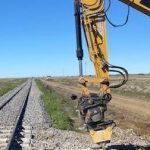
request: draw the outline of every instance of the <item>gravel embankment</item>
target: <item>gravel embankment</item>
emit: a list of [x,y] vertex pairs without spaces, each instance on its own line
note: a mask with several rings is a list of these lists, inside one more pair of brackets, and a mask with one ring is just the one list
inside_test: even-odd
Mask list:
[[45,128],[51,126],[50,120],[47,115],[45,111],[44,110],[43,104],[41,98],[42,94],[37,87],[37,86],[34,80],[33,79],[32,86],[29,97],[27,107],[26,106],[26,111],[24,117],[24,124],[27,124],[35,128],[35,129],[38,128],[36,129],[43,127],[41,128]]
[[[40,149],[88,149],[96,146],[97,148],[97,145],[93,144],[92,140],[91,139],[87,134],[83,134],[71,131],[63,131],[52,128],[49,129],[40,131],[39,131],[37,139],[39,141],[36,146],[37,147]],[[144,139],[144,137],[140,137],[136,136],[134,132],[131,130],[123,130],[119,128],[116,128],[114,131],[114,135],[111,143],[109,144],[108,145],[108,149],[116,148],[117,150],[120,149],[125,149],[127,150],[136,148],[138,150],[138,149],[140,150],[141,147],[145,147],[149,145],[149,142]],[[149,148],[150,150],[150,147]]]
[[[41,94],[35,83],[33,83],[33,86],[30,97],[31,99],[31,104],[34,104],[35,108],[34,109],[32,105],[29,105],[33,116],[31,116],[31,118],[35,115],[35,119],[29,119],[33,124],[35,123],[34,127],[35,126],[37,126],[36,130],[34,131],[35,137],[34,145],[33,149],[42,149],[40,150],[49,149],[88,149],[96,145],[92,143],[92,141],[88,134],[83,134],[72,131],[64,131],[56,129],[52,127],[48,128],[44,128],[48,126],[47,120],[48,120],[47,114],[45,118],[44,115],[47,113],[45,113],[42,107],[41,96]],[[123,130],[117,127],[114,130],[113,138],[111,143],[108,149],[113,149],[111,148],[120,149],[140,149],[141,146],[148,146],[150,142],[144,137],[140,136],[138,136],[134,133],[132,129]],[[34,113],[33,110],[37,110]],[[38,123],[38,126],[35,124]],[[46,124],[46,125],[43,124],[47,123]]]
[[[32,134],[34,135],[32,147],[31,149],[36,150],[38,149],[41,150],[49,149],[47,150],[56,149],[64,149],[68,150],[88,149],[94,147],[95,147],[91,139],[87,133],[78,133],[74,131],[64,131],[56,129],[52,127],[51,126],[51,122],[47,115],[47,114],[44,110],[42,100],[42,94],[39,90],[34,80],[33,79],[31,91],[29,97],[23,123],[25,126],[29,126],[33,127],[33,132]],[[111,148],[123,150],[125,149],[128,150],[141,149],[141,146],[150,146],[149,142],[150,143],[146,137],[137,136],[133,131],[134,130],[130,129],[124,130],[117,127],[114,130],[113,138],[110,146],[108,146],[108,149],[113,149]],[[8,125],[9,124],[10,126],[14,119],[13,116],[16,111],[21,103],[21,99],[24,95],[25,91],[21,91],[19,95],[17,95],[13,101],[6,107],[5,107],[3,111],[0,112],[0,126]],[[27,90],[27,87],[25,87],[24,90]]]

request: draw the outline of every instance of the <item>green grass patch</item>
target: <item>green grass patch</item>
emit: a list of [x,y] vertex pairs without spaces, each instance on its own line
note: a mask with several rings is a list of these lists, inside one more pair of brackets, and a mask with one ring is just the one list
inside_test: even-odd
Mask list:
[[24,81],[25,83],[25,79],[21,79],[23,80],[19,79],[17,80],[10,80],[6,81],[8,80],[4,81],[0,81],[0,96],[2,96],[8,92],[12,90],[23,83]]
[[44,102],[44,106],[46,111],[49,115],[53,122],[53,126],[56,128],[63,130],[72,130],[74,128],[73,125],[73,121],[68,114],[68,113],[65,108],[67,104],[66,105],[66,101],[62,96],[52,89],[46,86],[38,80],[36,81],[38,86],[42,93],[43,93],[42,98]]

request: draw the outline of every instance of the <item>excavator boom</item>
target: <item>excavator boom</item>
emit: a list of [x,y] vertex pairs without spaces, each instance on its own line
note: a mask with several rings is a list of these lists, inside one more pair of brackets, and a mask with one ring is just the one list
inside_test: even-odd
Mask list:
[[119,0],[122,2],[128,5],[129,5],[139,11],[142,12],[147,15],[150,16],[150,0]]
[[[78,104],[83,121],[87,128],[94,142],[97,143],[109,142],[111,140],[112,130],[114,124],[113,120],[105,120],[104,114],[107,109],[107,104],[111,99],[109,79],[109,73],[110,65],[108,62],[107,41],[106,36],[107,38],[106,31],[106,21],[105,14],[104,1],[98,0],[74,0],[75,14],[76,31],[77,49],[77,57],[79,61],[79,75],[80,77],[79,82],[82,86],[81,96],[78,101]],[[89,56],[94,66],[96,75],[89,78],[83,77],[82,64],[83,55],[82,42],[82,35],[81,28],[83,28],[84,33],[87,45]],[[87,86],[88,83],[99,83],[99,88],[97,93],[92,93]]]
[[[108,62],[107,39],[106,28],[107,14],[106,14],[109,8],[105,9],[105,0],[74,0],[75,16],[76,31],[77,49],[77,57],[79,61],[79,83],[81,84],[82,88],[81,92],[81,96],[78,100],[78,104],[80,112],[81,117],[89,132],[94,142],[98,144],[110,142],[112,134],[112,130],[115,124],[113,120],[109,120],[105,118],[105,113],[107,110],[107,105],[112,98],[110,91],[111,88],[116,88],[120,87],[125,84],[128,80],[128,74],[127,70],[122,67],[112,65]],[[83,54],[82,41],[82,33],[84,32],[85,38],[87,45],[89,56],[94,66],[95,72],[95,76],[87,77],[89,78],[83,76],[82,65]],[[148,15],[150,15],[150,0],[118,0]],[[110,84],[110,79],[109,72],[118,73],[123,77],[121,82],[115,85]],[[88,87],[88,83],[98,83],[99,85],[98,91],[94,93],[90,91]],[[72,97],[73,101],[77,98],[74,94]],[[83,28],[83,32],[82,31]]]

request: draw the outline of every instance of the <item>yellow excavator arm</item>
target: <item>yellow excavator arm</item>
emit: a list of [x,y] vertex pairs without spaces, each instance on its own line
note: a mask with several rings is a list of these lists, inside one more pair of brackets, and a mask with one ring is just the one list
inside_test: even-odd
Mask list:
[[[110,88],[117,88],[125,84],[128,80],[128,74],[127,70],[122,67],[111,65],[108,61],[107,43],[106,24],[107,17],[106,13],[107,11],[105,7],[105,0],[74,0],[75,16],[76,31],[77,49],[77,57],[79,61],[79,82],[82,86],[81,96],[78,100],[78,103],[80,111],[81,117],[86,125],[87,128],[92,138],[95,143],[105,143],[111,140],[112,131],[114,124],[113,120],[106,120],[104,113],[107,109],[107,104],[111,99]],[[81,26],[83,30],[87,44],[89,56],[94,66],[96,75],[89,78],[83,76],[82,65],[83,54],[82,43],[82,31]],[[141,11],[150,16],[150,0],[119,0]],[[123,77],[122,82],[115,85],[111,85],[110,82],[109,72],[118,73]],[[99,83],[99,88],[96,94],[91,92],[88,87],[88,83]],[[74,94],[72,97],[73,100],[77,98]]]
[[[96,76],[97,77],[88,78],[84,79],[88,82],[92,82],[103,83],[104,82],[108,84],[109,76],[107,64],[108,60],[107,44],[106,35],[106,24],[104,10],[104,2],[102,1],[93,0],[91,1],[87,0],[83,0],[81,1],[82,9],[82,17],[81,19],[85,35],[87,41],[88,49],[89,54],[90,58],[94,65]],[[109,93],[109,88],[105,86],[102,87],[102,84],[101,85],[101,89],[103,94]]]
[[[79,67],[80,77],[79,82],[82,86],[82,94],[78,101],[79,109],[80,109],[80,113],[94,142],[99,143],[107,142],[111,140],[112,130],[114,124],[113,120],[105,120],[104,114],[107,109],[107,104],[111,99],[110,88],[115,87],[113,88],[119,87],[126,83],[128,79],[128,74],[126,70],[122,67],[114,66],[108,63],[107,41],[106,30],[106,22],[104,2],[103,0],[74,0],[75,16],[76,29],[77,49],[77,57],[79,61]],[[90,58],[94,65],[95,71],[96,76],[88,78],[83,76],[82,67],[83,51],[82,47],[82,43],[81,26],[84,32]],[[109,79],[109,73],[110,71],[119,73],[123,76],[123,80],[120,84],[111,86]],[[97,93],[92,93],[87,86],[89,82],[92,83],[99,83],[99,88]],[[72,95],[72,99],[76,98]]]
[[131,6],[137,10],[144,13],[145,14],[149,16],[150,16],[150,0],[120,0],[120,1],[125,3],[126,4]]

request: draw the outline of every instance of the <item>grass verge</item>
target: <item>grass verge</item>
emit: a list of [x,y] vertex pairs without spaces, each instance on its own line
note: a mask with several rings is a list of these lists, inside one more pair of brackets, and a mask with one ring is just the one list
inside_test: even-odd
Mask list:
[[8,80],[4,81],[0,81],[0,96],[4,96],[3,95],[17,87],[19,85],[23,83],[24,81],[25,83],[25,79],[19,79],[17,80],[10,80],[6,81]]
[[46,111],[49,115],[53,122],[53,126],[56,128],[63,130],[72,130],[74,129],[73,125],[73,121],[70,117],[67,111],[66,110],[64,105],[66,105],[66,100],[60,95],[55,91],[52,89],[46,86],[38,80],[36,81],[38,86],[42,93],[43,93],[42,98],[44,102],[44,106]]

